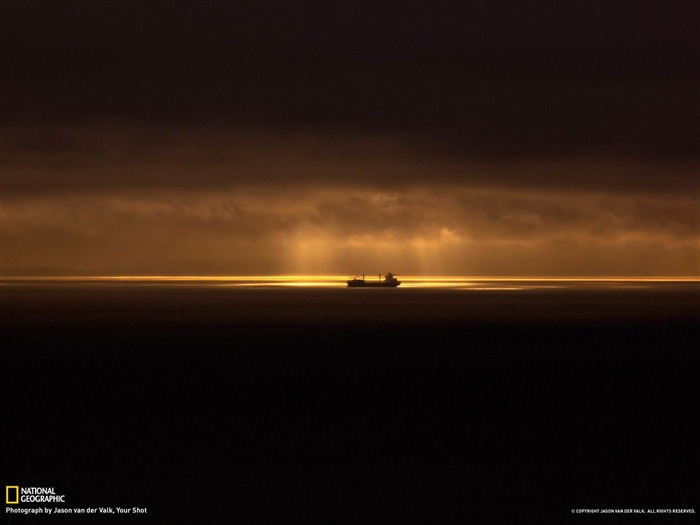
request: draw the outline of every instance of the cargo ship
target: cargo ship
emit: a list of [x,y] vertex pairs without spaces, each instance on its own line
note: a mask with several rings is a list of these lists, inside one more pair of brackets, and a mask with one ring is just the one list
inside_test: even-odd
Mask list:
[[346,281],[348,287],[383,287],[390,288],[397,287],[402,283],[394,277],[392,273],[387,273],[383,279],[380,273],[377,281],[366,281],[363,273],[361,278],[356,276]]

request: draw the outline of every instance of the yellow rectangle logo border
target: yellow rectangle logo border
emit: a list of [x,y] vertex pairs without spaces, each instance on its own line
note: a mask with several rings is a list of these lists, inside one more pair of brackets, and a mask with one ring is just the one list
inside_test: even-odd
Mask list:
[[[18,504],[19,502],[19,486],[6,486],[6,504]],[[10,501],[10,489],[15,489],[15,499],[14,501]]]

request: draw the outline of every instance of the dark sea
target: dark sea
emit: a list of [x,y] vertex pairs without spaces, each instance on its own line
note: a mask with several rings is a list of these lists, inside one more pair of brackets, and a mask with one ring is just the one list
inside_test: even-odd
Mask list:
[[[65,522],[253,524],[652,523],[660,522],[697,523],[697,513],[651,514],[649,510],[700,509],[700,427],[698,415],[700,288],[697,280],[408,280],[397,289],[349,289],[336,279],[233,279],[160,279],[4,280],[0,288],[2,354],[1,475],[4,486],[49,487],[65,498],[65,504],[20,503],[6,508],[128,508],[130,514],[67,515]],[[59,516],[4,514],[5,523],[49,523]]]

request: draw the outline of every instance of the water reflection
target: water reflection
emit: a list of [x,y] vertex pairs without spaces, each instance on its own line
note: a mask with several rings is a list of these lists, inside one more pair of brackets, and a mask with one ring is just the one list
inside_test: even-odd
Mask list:
[[[699,280],[693,277],[622,277],[564,278],[520,277],[515,278],[456,276],[400,276],[402,283],[396,290],[398,294],[407,289],[438,289],[468,292],[548,290],[599,289],[643,289],[668,284],[698,286]],[[3,277],[0,286],[55,284],[111,284],[126,283],[142,286],[187,285],[244,288],[292,287],[297,288],[345,288],[348,276],[326,275],[280,275],[276,276],[105,276],[83,277]]]

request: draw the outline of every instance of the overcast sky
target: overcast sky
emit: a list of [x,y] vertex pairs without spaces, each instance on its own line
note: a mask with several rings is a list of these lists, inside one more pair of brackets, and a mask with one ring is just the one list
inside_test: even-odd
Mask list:
[[4,275],[133,274],[221,275],[287,273],[359,274],[368,273],[482,275],[699,275],[700,8],[693,1],[558,1],[410,2],[104,2],[1,2],[0,34],[2,109],[2,269]]

